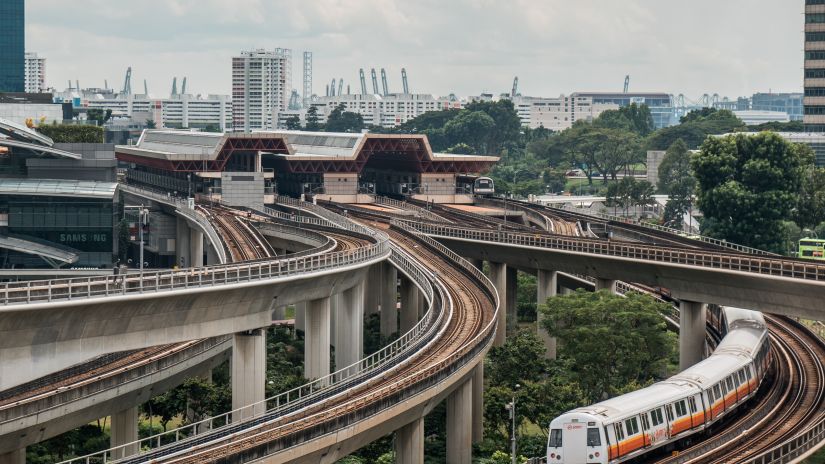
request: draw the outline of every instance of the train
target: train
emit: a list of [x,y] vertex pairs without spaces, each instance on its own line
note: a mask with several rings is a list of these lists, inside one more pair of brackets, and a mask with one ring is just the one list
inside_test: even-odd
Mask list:
[[576,409],[563,414],[551,421],[547,445],[547,464],[615,464],[642,457],[646,454],[703,431],[724,417],[734,412],[755,395],[766,376],[772,355],[766,321],[761,313],[737,308],[723,308],[728,333],[708,358],[676,375],[645,388],[589,406]]
[[812,239],[807,237],[800,240],[798,246],[798,257],[804,259],[808,259],[821,261],[825,261],[825,240],[819,239]]
[[473,193],[477,195],[491,195],[495,193],[495,185],[493,179],[486,177],[479,177],[474,180],[473,185]]

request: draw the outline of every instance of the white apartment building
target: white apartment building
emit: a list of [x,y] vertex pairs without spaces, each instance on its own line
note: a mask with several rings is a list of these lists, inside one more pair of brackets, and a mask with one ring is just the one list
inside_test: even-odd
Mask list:
[[321,122],[325,122],[328,114],[339,105],[344,105],[345,111],[357,113],[363,117],[366,126],[374,125],[388,128],[395,127],[427,112],[451,109],[460,109],[464,106],[461,101],[447,97],[435,97],[429,94],[391,94],[387,95],[363,94],[346,94],[340,95],[320,97],[310,105],[317,107]]
[[223,131],[232,128],[232,103],[229,95],[209,95],[205,96],[186,94],[177,95],[167,98],[154,98],[143,94],[121,95],[114,96],[82,92],[79,96],[76,92],[68,96],[63,94],[55,94],[55,100],[72,101],[75,108],[111,110],[113,118],[133,118],[142,123],[148,118],[156,122],[158,128],[204,128],[208,126],[216,126]]
[[554,131],[561,131],[571,127],[578,120],[592,121],[606,110],[619,110],[619,105],[610,103],[594,103],[592,98],[575,96],[576,95],[567,96],[563,95],[557,98],[544,98],[516,97],[516,99],[523,98],[529,98],[529,120],[522,119],[522,124],[533,129],[541,127]]
[[46,59],[38,56],[37,53],[29,52],[25,52],[25,92],[30,93],[41,93],[46,89],[45,80],[45,65]]
[[232,57],[232,83],[233,123],[235,130],[247,132],[254,130],[273,130],[277,124],[279,113],[287,110],[292,88],[291,69],[291,50],[278,48],[270,51],[263,49],[244,51],[238,56]]

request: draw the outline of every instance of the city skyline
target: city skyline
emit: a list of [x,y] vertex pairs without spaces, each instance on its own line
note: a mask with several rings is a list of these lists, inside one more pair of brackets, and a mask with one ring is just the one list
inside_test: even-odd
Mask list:
[[[81,0],[70,9],[58,0],[27,0],[27,51],[34,51],[50,60],[46,85],[62,90],[68,80],[79,80],[82,87],[102,87],[105,78],[112,87],[120,90],[127,66],[133,67],[133,83],[148,79],[150,94],[168,95],[173,77],[187,76],[192,93],[231,94],[231,74],[227,71],[232,55],[249,48],[291,48],[295,54],[310,49],[314,54],[314,93],[323,95],[325,83],[342,77],[358,93],[358,68],[387,68],[391,91],[401,91],[400,69],[405,66],[409,74],[411,91],[444,95],[453,92],[461,96],[508,92],[516,75],[524,95],[551,96],[578,91],[620,91],[626,74],[631,74],[631,91],[664,91],[695,98],[704,93],[716,93],[733,98],[755,92],[802,92],[803,4],[789,6],[787,0],[733,0],[721,4],[705,0],[669,6],[650,0],[615,2],[595,0],[570,4],[554,1],[540,6],[518,1],[503,5],[482,1],[462,1],[445,6],[428,0],[411,4],[371,1],[297,3],[248,0],[233,2],[179,0],[168,2],[146,1],[128,11],[103,0]],[[293,65],[292,88],[301,89],[300,70]]]

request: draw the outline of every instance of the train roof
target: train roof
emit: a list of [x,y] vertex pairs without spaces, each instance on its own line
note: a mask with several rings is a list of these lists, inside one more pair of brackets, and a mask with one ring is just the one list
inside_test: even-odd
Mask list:
[[664,381],[593,405],[575,409],[561,416],[561,418],[568,414],[588,414],[600,420],[604,423],[611,423],[654,408],[666,403],[678,400],[696,393],[700,390],[689,382],[676,382]]

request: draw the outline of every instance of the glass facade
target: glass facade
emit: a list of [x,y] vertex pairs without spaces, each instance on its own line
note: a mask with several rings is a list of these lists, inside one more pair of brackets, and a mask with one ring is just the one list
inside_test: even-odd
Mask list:
[[576,96],[592,97],[594,104],[615,104],[621,107],[628,106],[633,103],[640,105],[644,104],[648,106],[654,121],[654,128],[659,129],[671,126],[677,123],[675,110],[672,96],[665,94],[635,94],[631,93],[623,94],[601,94],[577,93]]
[[23,92],[25,88],[25,59],[24,0],[1,0],[0,5],[0,92]]
[[803,94],[799,93],[779,93],[775,94],[769,93],[757,93],[752,96],[750,109],[754,110],[773,111],[783,112],[787,113],[792,121],[803,120]]

